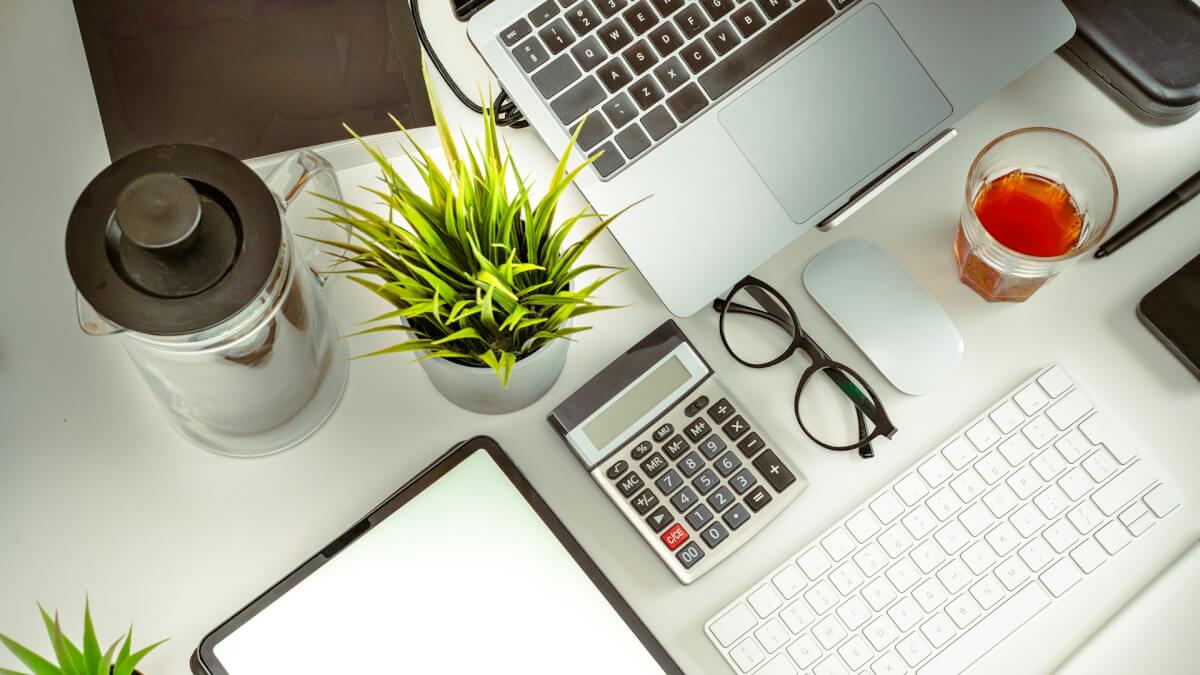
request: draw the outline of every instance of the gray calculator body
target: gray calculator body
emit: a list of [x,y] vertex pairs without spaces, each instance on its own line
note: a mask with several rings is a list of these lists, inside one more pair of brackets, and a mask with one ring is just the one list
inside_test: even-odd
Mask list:
[[551,412],[548,419],[608,497],[682,583],[690,583],[721,562],[762,529],[808,486],[808,481],[718,380],[710,367],[673,321],[667,321],[613,362]]

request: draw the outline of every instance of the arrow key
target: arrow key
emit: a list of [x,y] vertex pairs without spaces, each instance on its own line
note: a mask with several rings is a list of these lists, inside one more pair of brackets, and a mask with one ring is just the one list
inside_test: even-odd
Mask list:
[[673,518],[666,506],[661,506],[646,518],[647,523],[655,533],[660,532],[673,522]]

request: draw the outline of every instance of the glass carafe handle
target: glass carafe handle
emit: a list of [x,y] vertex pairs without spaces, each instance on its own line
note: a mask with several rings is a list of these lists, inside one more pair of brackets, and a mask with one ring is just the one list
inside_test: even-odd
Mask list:
[[[322,210],[341,211],[342,207],[322,197],[342,201],[342,193],[333,167],[327,160],[311,150],[302,150],[285,157],[263,180],[280,204],[297,250],[297,259],[305,262],[322,286],[336,261],[317,240],[349,240],[349,232],[344,226],[324,220]],[[293,208],[302,196],[306,196],[306,209]]]

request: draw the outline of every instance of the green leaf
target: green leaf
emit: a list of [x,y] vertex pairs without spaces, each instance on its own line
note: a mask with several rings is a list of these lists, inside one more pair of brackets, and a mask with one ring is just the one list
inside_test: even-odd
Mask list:
[[22,664],[31,669],[33,675],[62,675],[62,670],[49,661],[4,635],[0,633],[0,641]]
[[39,603],[38,607],[56,655],[59,665],[64,668],[70,668],[76,671],[80,671],[84,668],[82,652],[62,633],[57,615],[53,619]]
[[90,613],[90,600],[85,599],[84,632],[82,645],[84,660],[84,669],[86,673],[92,674],[96,672],[101,656],[100,647]]
[[152,651],[168,640],[161,640],[119,660],[113,668],[112,675],[131,675],[133,670],[142,659]]

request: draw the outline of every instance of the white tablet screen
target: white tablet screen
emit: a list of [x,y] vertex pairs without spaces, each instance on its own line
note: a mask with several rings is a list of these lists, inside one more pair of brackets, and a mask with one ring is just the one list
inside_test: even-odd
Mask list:
[[527,673],[620,674],[663,673],[652,656],[485,450],[478,450],[213,647],[214,654],[230,675],[369,673]]

